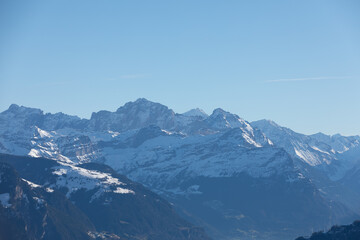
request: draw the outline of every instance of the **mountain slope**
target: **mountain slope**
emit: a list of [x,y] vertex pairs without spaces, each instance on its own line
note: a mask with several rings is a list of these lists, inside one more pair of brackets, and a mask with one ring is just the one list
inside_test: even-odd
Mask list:
[[194,227],[176,215],[170,204],[155,194],[146,189],[139,184],[130,181],[129,179],[114,172],[110,167],[93,163],[79,166],[60,164],[52,160],[41,158],[36,159],[28,157],[22,157],[6,155],[0,155],[0,162],[5,162],[15,167],[22,177],[45,188],[51,188],[55,192],[59,192],[63,194],[79,209],[87,216],[98,232],[114,234],[124,239],[209,239],[201,229]]
[[5,239],[90,239],[88,233],[96,230],[90,220],[76,207],[62,195],[50,189],[43,188],[26,180],[20,178],[13,167],[0,161],[0,238]]
[[[254,237],[270,239],[286,239],[297,236],[301,233],[309,233],[314,226],[329,226],[334,223],[346,221],[357,216],[341,204],[328,200],[310,179],[304,176],[293,158],[287,152],[280,148],[276,148],[271,145],[260,147],[256,142],[250,141],[243,137],[243,130],[239,128],[232,128],[217,133],[203,136],[185,136],[174,134],[157,134],[138,145],[134,145],[126,138],[117,137],[109,143],[101,142],[102,153],[106,163],[114,167],[118,171],[160,193],[175,204],[179,212],[190,221],[205,228],[215,239],[229,239],[233,238],[250,239]],[[144,130],[139,130],[135,135],[140,134]],[[150,127],[155,133],[156,127]],[[157,128],[157,132],[162,133],[161,129]]]

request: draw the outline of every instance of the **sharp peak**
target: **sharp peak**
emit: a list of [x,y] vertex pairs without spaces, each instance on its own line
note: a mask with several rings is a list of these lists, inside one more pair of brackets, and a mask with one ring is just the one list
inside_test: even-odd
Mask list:
[[14,104],[14,103],[10,105],[8,109],[9,110],[11,111],[20,109],[22,109],[20,108],[25,109],[30,107],[26,107],[21,105],[21,106],[17,104]]
[[199,115],[201,115],[205,117],[208,117],[208,115],[203,109],[197,108],[192,108],[194,109],[189,109],[191,110],[184,112],[186,113],[181,113],[184,115],[190,115],[190,116],[198,114]]
[[322,132],[318,132],[310,135],[311,136],[322,136],[331,137],[331,135],[326,134]]
[[15,105],[14,103],[10,105],[8,109],[9,110],[13,109],[17,109],[21,107],[20,106],[16,104]]
[[230,115],[235,116],[239,118],[240,118],[238,115],[227,111],[221,108],[218,108],[214,109],[211,115],[211,116],[224,115]]
[[221,108],[216,108],[215,110],[214,108],[212,115],[215,114],[226,113],[230,113]]
[[211,120],[211,118],[215,118],[219,116],[219,115],[224,117],[226,118],[230,117],[228,118],[235,118],[242,121],[249,123],[249,122],[244,119],[238,115],[237,114],[226,111],[224,109],[220,108],[215,108],[217,109],[214,109],[212,113],[209,117]]
[[151,101],[145,98],[139,98],[134,101],[135,102],[139,102],[137,103],[142,102],[154,102],[152,101]]

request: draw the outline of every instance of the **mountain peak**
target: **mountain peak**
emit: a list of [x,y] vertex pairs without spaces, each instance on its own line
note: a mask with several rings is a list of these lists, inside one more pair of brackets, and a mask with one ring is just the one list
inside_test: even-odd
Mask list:
[[252,125],[254,125],[259,128],[259,126],[270,126],[280,128],[282,127],[275,122],[271,120],[267,119],[262,119],[260,120],[259,120],[251,122]]
[[216,108],[215,110],[214,108],[212,115],[216,115],[228,113],[229,112],[227,112],[221,108]]
[[317,132],[319,133],[316,133],[309,136],[320,138],[329,138],[332,136],[328,135],[327,135],[321,132]]
[[258,123],[267,124],[274,126],[279,127],[279,124],[278,124],[272,120],[268,119],[263,119],[259,120],[253,122],[256,123],[254,122]]
[[226,111],[220,108],[216,108],[210,116],[204,121],[207,121],[209,125],[217,129],[235,128],[240,127],[246,129],[246,131],[248,131],[252,132],[252,128],[248,122],[241,118],[237,115]]
[[129,102],[122,106],[117,109],[116,112],[102,111],[97,113],[93,113],[90,120],[90,128],[103,131],[103,130],[108,131],[108,130],[121,132],[133,129],[136,129],[146,127],[150,125],[155,125],[161,128],[166,129],[171,129],[174,127],[175,117],[175,113],[170,109],[166,106],[159,103],[153,102],[148,100],[144,98],[140,98],[133,102]]
[[31,108],[23,106],[20,106],[16,104],[11,104],[8,109],[9,110],[4,111],[4,113],[7,112],[17,114],[38,114],[42,115],[43,113],[43,111],[39,109],[35,108]]
[[221,108],[216,108],[210,116],[210,118],[218,118],[220,115],[220,118],[229,119],[227,120],[245,121],[237,115],[230,112],[226,111]]
[[156,108],[166,110],[170,110],[168,107],[159,103],[153,102],[148,100],[144,98],[139,98],[133,102],[128,102],[124,105],[122,107],[118,108],[116,112],[119,113],[124,112],[122,111],[127,111],[131,109],[139,109],[137,108],[143,109],[141,108],[148,109],[152,109]]
[[11,104],[8,109],[10,111],[15,111],[20,108],[20,106],[16,104]]
[[135,100],[135,103],[155,103],[145,98],[137,98],[139,99]]
[[192,109],[182,114],[183,115],[188,116],[192,117],[190,116],[199,117],[206,118],[208,117],[208,113],[207,115],[203,110],[199,108],[194,108],[196,109]]

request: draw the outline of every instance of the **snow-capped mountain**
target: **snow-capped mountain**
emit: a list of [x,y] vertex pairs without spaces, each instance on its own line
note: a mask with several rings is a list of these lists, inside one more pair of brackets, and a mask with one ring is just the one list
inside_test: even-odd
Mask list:
[[300,159],[309,165],[315,167],[322,169],[330,178],[337,180],[343,177],[347,171],[353,167],[353,157],[348,157],[348,151],[350,152],[354,149],[360,146],[360,136],[343,137],[339,134],[332,136],[330,136],[320,133],[312,135],[306,135],[295,132],[288,128],[282,127],[269,120],[260,120],[251,123],[251,125],[261,130],[277,146],[283,148],[295,158]]
[[[211,177],[232,176],[238,173],[245,172],[252,176],[259,177],[264,177],[285,172],[289,164],[293,170],[293,160],[288,157],[278,157],[286,152],[281,149],[271,147],[269,144],[263,147],[253,139],[244,136],[244,132],[240,129],[230,129],[224,132],[205,136],[197,135],[186,137],[182,135],[164,132],[158,127],[149,126],[151,127],[141,129],[129,138],[123,139],[115,139],[109,142],[104,142],[98,143],[102,150],[101,154],[105,158],[105,163],[111,166],[116,170],[127,175],[131,178],[149,185],[153,184],[154,189],[158,184],[163,183],[168,187],[171,182],[178,183],[179,175],[185,175],[186,177],[205,176]],[[152,132],[151,137],[142,133]]]
[[267,136],[271,139],[274,144],[278,146],[283,148],[293,156],[301,159],[308,164],[312,166],[319,165],[323,163],[330,164],[334,157],[335,152],[331,152],[328,145],[322,144],[324,145],[316,144],[311,137],[306,135],[297,133],[288,128],[282,127],[278,125],[272,121],[268,120],[261,120],[250,123],[255,127],[261,130]]
[[145,99],[139,99],[134,102],[130,102],[121,107],[115,112],[101,111],[97,113],[93,113],[90,120],[89,124],[89,128],[98,131],[109,131],[123,132],[128,130],[141,128],[150,125],[157,125],[163,129],[167,129],[174,128],[175,124],[175,114],[172,110],[165,106],[158,103],[149,102]]
[[339,134],[331,135],[333,136],[322,134],[324,133],[319,133],[311,135],[310,136],[311,138],[320,143],[324,143],[331,147],[332,150],[330,150],[331,152],[335,151],[337,153],[343,153],[351,149],[360,145],[360,136],[355,136],[345,137]]
[[[180,213],[194,223],[202,225],[216,238],[242,237],[251,239],[253,231],[257,231],[258,236],[269,239],[284,239],[311,231],[311,226],[325,227],[335,223],[339,223],[359,213],[360,205],[355,202],[358,191],[351,190],[357,186],[356,182],[353,187],[343,187],[346,181],[344,177],[351,173],[355,176],[354,166],[360,165],[358,155],[360,137],[327,136],[323,134],[305,135],[280,126],[271,121],[263,120],[250,123],[236,115],[219,108],[214,110],[209,116],[199,109],[193,109],[183,114],[179,114],[161,104],[142,99],[121,106],[116,112],[104,111],[93,113],[89,120],[63,114],[45,114],[40,110],[13,105],[7,110],[0,114],[0,152],[6,153],[50,158],[58,162],[64,171],[75,174],[78,167],[85,163],[98,162],[106,164],[133,180],[141,183],[172,201]],[[233,195],[242,206],[228,200]],[[277,236],[284,227],[288,229],[281,238]],[[272,223],[277,223],[280,228],[272,232]],[[317,206],[308,210],[304,210],[308,205]],[[72,180],[64,178],[63,182],[69,184]],[[59,177],[68,175],[57,172]],[[314,221],[303,221],[307,217]],[[276,191],[276,197],[270,194]],[[339,196],[348,196],[342,200]],[[285,205],[288,209],[283,211]]]
[[105,131],[124,132],[129,130],[142,128],[150,125],[154,125],[158,126],[162,129],[174,131],[180,131],[187,125],[195,121],[204,119],[206,114],[199,112],[202,114],[195,114],[194,111],[186,114],[177,114],[172,110],[162,104],[149,101],[143,98],[136,100],[137,101],[126,103],[123,107],[118,108],[116,112],[102,111],[92,114],[88,127],[90,130],[97,131]]

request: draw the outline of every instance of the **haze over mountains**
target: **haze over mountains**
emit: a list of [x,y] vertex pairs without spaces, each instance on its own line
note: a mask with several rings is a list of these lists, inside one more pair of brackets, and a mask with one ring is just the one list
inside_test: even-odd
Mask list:
[[[115,194],[116,198],[137,195],[138,190],[120,184],[116,185],[109,174],[100,170],[95,173],[85,167],[95,163],[108,165],[120,174],[142,184],[171,202],[179,214],[194,225],[203,227],[208,234],[215,239],[289,239],[309,234],[313,231],[329,227],[334,224],[349,223],[358,218],[360,213],[360,136],[347,137],[339,135],[329,136],[322,134],[306,135],[295,132],[268,120],[249,122],[222,109],[216,109],[209,116],[200,109],[193,109],[181,115],[161,104],[142,99],[121,106],[116,112],[102,111],[93,114],[90,119],[82,119],[61,113],[45,114],[38,109],[19,106],[14,104],[0,114],[0,153],[52,159],[50,168],[41,166],[41,177],[27,180],[52,189],[68,189],[63,191],[66,198],[76,202],[82,193],[87,198],[80,201],[93,204],[93,200],[105,195],[98,204],[98,209],[109,199],[108,192],[118,191],[126,194]],[[188,229],[193,227],[177,219],[175,225],[180,223]],[[98,230],[99,226],[89,217],[94,227],[90,231]],[[193,234],[205,238],[200,231]],[[21,163],[15,169],[21,173]],[[123,228],[115,228],[119,235]],[[27,163],[37,159],[27,158]]]

